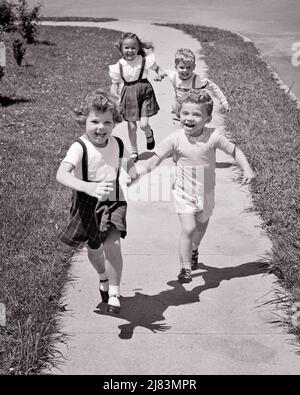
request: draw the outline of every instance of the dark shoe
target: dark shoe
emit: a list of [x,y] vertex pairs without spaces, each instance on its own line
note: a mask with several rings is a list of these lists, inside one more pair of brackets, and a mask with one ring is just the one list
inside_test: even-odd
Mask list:
[[[107,303],[109,298],[109,296],[108,291],[104,291],[100,289],[100,288],[99,286],[99,291],[103,302]],[[104,283],[108,282],[108,279],[104,280],[100,280],[99,283]]]
[[147,140],[147,150],[153,150],[155,146],[155,141],[154,136],[152,128],[151,131],[152,135],[151,136],[146,138]]
[[131,158],[134,163],[136,163],[138,160],[138,153],[136,152],[132,152],[131,154]]
[[[119,304],[119,306],[113,305],[109,303],[109,300],[108,301],[107,312],[113,313],[117,314],[120,313],[120,308],[121,308]],[[109,299],[111,298],[118,298],[120,301],[120,296],[116,295],[111,295],[110,294]]]
[[197,270],[198,268],[198,254],[199,256],[198,250],[194,250],[192,251],[191,266],[191,270]]
[[181,283],[188,283],[192,281],[191,272],[191,270],[190,269],[182,268],[178,276],[178,281]]

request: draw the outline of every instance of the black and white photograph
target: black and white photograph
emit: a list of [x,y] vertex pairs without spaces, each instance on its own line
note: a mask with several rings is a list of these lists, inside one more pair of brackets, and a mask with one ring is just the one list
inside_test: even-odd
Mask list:
[[275,376],[300,375],[300,1],[294,0],[0,0],[0,376],[44,376],[49,390],[56,387],[49,377],[74,376],[69,388],[75,391],[80,377],[87,376],[86,393],[112,392],[201,391],[203,376]]

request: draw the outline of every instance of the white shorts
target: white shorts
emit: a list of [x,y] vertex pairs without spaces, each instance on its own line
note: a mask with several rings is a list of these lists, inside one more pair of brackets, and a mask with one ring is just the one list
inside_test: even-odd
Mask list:
[[198,221],[204,223],[209,219],[213,212],[215,205],[215,193],[214,189],[206,193],[204,193],[204,197],[203,201],[197,202],[184,197],[182,193],[177,191],[173,189],[172,192],[173,192],[175,208],[176,213],[181,214],[192,214],[197,216]]

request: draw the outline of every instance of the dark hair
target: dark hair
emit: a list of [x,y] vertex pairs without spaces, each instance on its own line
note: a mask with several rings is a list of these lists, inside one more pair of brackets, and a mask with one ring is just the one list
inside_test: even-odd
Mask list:
[[96,91],[91,92],[86,95],[82,103],[79,108],[74,110],[74,115],[75,113],[76,120],[80,125],[84,125],[87,118],[90,112],[94,110],[102,112],[111,111],[114,123],[119,123],[123,121],[123,118],[118,104],[117,103],[117,98],[112,94],[101,89],[97,89]]
[[179,111],[180,109],[181,111],[182,104],[185,103],[192,103],[201,104],[205,105],[208,116],[211,116],[213,108],[213,101],[210,95],[206,92],[201,91],[196,89],[191,89],[190,91],[185,94],[182,98]]
[[118,41],[115,45],[119,50],[121,53],[122,55],[122,47],[124,40],[129,39],[133,39],[137,41],[138,45],[138,52],[137,54],[142,56],[144,57],[146,56],[146,52],[145,49],[148,50],[146,49],[154,50],[154,47],[152,42],[144,41],[140,40],[140,38],[134,33],[129,32],[126,32],[122,33]]

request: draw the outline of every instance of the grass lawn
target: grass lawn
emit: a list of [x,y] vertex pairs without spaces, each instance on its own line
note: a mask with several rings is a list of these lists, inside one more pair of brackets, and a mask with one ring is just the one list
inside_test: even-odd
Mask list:
[[119,36],[118,32],[88,28],[60,27],[40,27],[39,44],[28,47],[27,66],[18,67],[12,55],[12,42],[15,38],[12,34],[3,36],[7,50],[7,66],[6,75],[0,82],[0,148],[1,152],[0,171],[0,232],[1,238],[0,261],[0,302],[5,303],[7,314],[7,327],[0,327],[0,374],[26,374],[38,372],[52,356],[52,346],[54,339],[60,336],[55,317],[63,307],[59,300],[63,286],[68,279],[67,275],[72,251],[58,242],[57,235],[66,217],[69,206],[70,191],[56,183],[55,177],[58,166],[71,142],[81,134],[81,130],[71,116],[71,109],[78,105],[88,90],[98,87],[109,87],[108,66],[119,58],[119,51],[112,46]]
[[278,293],[278,302],[284,307],[287,315],[286,320],[290,330],[300,339],[300,320],[291,320],[291,316],[300,308],[300,199],[299,176],[300,150],[300,112],[290,97],[285,94],[251,42],[246,42],[237,35],[227,31],[207,27],[179,24],[166,24],[169,26],[183,31],[198,40],[201,44],[205,61],[208,66],[208,77],[218,84],[224,92],[229,102],[231,112],[226,118],[226,126],[232,137],[243,150],[256,170],[258,175],[256,180],[251,187],[251,191],[253,202],[253,208],[262,218],[264,231],[272,242],[272,250],[267,258],[270,267],[270,271],[276,274],[280,283],[286,291]]
[[[82,132],[70,115],[71,109],[77,106],[88,90],[109,85],[108,66],[119,58],[119,52],[112,46],[119,36],[119,32],[89,28],[42,26],[40,30],[39,44],[28,47],[26,66],[18,67],[13,58],[12,50],[13,34],[3,36],[7,49],[7,66],[6,75],[0,82],[0,153],[0,194],[1,238],[0,261],[0,302],[5,303],[7,312],[7,325],[0,328],[0,374],[38,374],[46,363],[55,363],[53,344],[56,339],[62,340],[57,322],[58,315],[65,309],[60,300],[63,287],[68,280],[68,270],[72,251],[57,241],[57,235],[64,222],[69,206],[70,191],[56,183],[55,176],[59,164],[71,142]],[[279,87],[262,60],[257,57],[257,52],[251,43],[246,43],[236,35],[216,29],[189,25],[169,25],[186,32],[201,41],[210,76],[225,92],[232,110],[227,117],[227,126],[233,137],[246,153],[258,173],[258,177],[251,189],[255,209],[262,216],[264,230],[273,242],[273,248],[269,257],[270,267],[288,291],[286,302],[289,307],[300,296],[299,243],[300,226],[299,221],[299,136],[299,111]],[[299,326],[290,328],[300,337]]]

